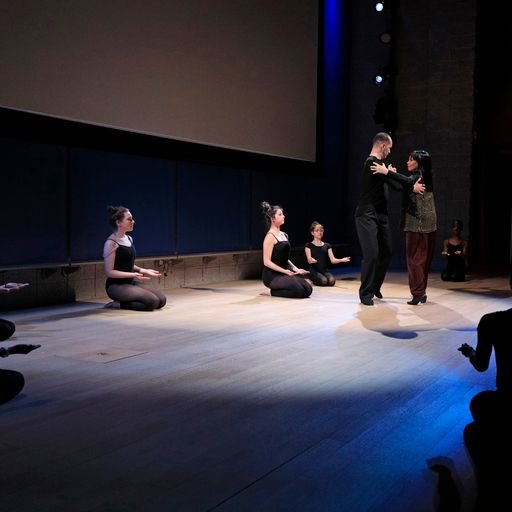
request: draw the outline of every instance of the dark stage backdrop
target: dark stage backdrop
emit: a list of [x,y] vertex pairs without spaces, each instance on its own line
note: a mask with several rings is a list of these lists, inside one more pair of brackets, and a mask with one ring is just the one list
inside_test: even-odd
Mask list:
[[[0,232],[0,267],[64,265],[101,260],[104,240],[110,233],[106,212],[107,205],[129,206],[136,220],[134,238],[139,257],[152,257],[260,249],[265,230],[259,206],[262,199],[285,207],[287,218],[285,229],[294,246],[302,246],[310,237],[308,227],[313,219],[327,224],[331,243],[345,240],[339,227],[345,218],[338,213],[343,185],[340,175],[346,119],[341,108],[345,99],[342,27],[347,23],[338,1],[285,0],[281,2],[219,1],[162,2],[135,0],[131,2],[57,0],[49,1],[2,2],[0,21],[0,102],[0,167],[5,198],[0,204],[3,226]],[[317,156],[325,153],[328,166]]]
[[0,138],[0,166],[5,196],[0,203],[3,225],[0,231],[0,267],[44,265],[61,265],[101,260],[103,243],[111,231],[106,210],[108,205],[123,205],[130,208],[136,221],[133,235],[139,258],[260,249],[265,228],[259,205],[263,199],[284,206],[292,222],[285,226],[294,245],[303,245],[309,238],[308,227],[312,217],[309,195],[314,188],[310,177],[238,169],[86,148],[80,148]]

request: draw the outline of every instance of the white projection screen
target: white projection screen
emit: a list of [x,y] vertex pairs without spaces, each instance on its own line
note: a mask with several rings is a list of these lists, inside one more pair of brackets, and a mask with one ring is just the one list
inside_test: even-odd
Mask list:
[[320,0],[0,0],[0,107],[169,139],[311,162],[316,159],[318,53]]

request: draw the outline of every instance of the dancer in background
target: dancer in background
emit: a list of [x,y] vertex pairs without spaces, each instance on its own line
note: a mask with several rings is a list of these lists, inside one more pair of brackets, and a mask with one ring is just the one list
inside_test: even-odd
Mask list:
[[291,246],[286,233],[280,230],[285,221],[285,215],[281,206],[273,206],[264,201],[261,206],[268,230],[263,242],[263,269],[262,278],[264,285],[270,289],[271,296],[291,298],[308,298],[312,292],[312,286],[306,281],[305,277],[309,273],[305,270],[297,267],[289,258]]
[[463,225],[462,221],[458,219],[453,219],[451,225],[451,236],[443,241],[443,249],[441,254],[447,259],[446,267],[442,272],[441,277],[443,281],[450,281],[461,282],[466,280],[466,256],[468,245],[468,241],[461,236]]
[[331,244],[323,242],[324,226],[315,220],[310,227],[310,231],[313,238],[311,242],[306,243],[305,250],[306,258],[309,265],[309,277],[314,284],[320,286],[334,286],[336,280],[333,274],[329,270],[330,264],[348,263],[351,257],[335,258]]
[[132,237],[127,234],[133,230],[135,221],[129,209],[123,206],[111,206],[107,208],[113,232],[105,242],[103,251],[104,265],[107,278],[105,287],[107,294],[111,299],[119,304],[120,308],[141,311],[150,311],[162,308],[166,303],[166,296],[158,290],[144,284],[153,277],[160,277],[160,272],[150,268],[143,268],[135,264],[136,252]]

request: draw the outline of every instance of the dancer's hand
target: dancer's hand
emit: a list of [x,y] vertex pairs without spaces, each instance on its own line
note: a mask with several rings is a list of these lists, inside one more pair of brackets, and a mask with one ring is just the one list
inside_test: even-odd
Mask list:
[[417,194],[422,195],[424,194],[426,188],[424,184],[422,183],[420,183],[421,178],[419,178],[414,184],[413,188],[413,192]]
[[11,282],[0,285],[0,293],[9,293],[23,288],[29,286],[29,283],[20,283]]
[[9,355],[16,354],[25,354],[25,355],[38,348],[42,346],[41,345],[25,344],[19,344],[8,348]]
[[380,174],[387,175],[390,171],[391,169],[387,167],[383,164],[374,163],[370,166],[370,170],[373,171],[373,174]]
[[457,350],[461,352],[465,357],[469,357],[473,355],[475,352],[473,348],[469,344],[465,343],[463,343]]
[[143,274],[139,272],[135,272],[135,274],[134,278],[138,281],[148,281],[151,279],[150,277]]
[[154,269],[144,269],[144,275],[147,275],[151,277],[160,277],[161,275],[162,274],[158,271]]

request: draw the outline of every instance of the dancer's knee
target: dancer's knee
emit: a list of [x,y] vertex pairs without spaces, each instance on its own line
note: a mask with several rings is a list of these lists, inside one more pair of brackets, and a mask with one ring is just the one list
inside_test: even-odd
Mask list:
[[19,372],[11,370],[0,370],[0,404],[8,402],[21,392],[24,386],[25,382],[23,375]]
[[309,297],[312,293],[313,289],[311,285],[308,282],[304,281],[303,292],[303,298],[305,298]]
[[15,330],[15,324],[12,322],[8,320],[2,319],[0,319],[0,341],[3,341],[9,338],[14,334]]
[[165,306],[167,301],[167,297],[164,295],[160,295],[162,296],[159,296],[158,304],[156,308],[156,309],[160,309],[164,307]]

